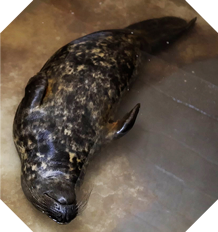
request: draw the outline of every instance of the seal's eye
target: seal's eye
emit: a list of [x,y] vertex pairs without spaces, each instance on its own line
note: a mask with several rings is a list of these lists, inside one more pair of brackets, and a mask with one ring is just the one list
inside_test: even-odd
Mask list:
[[57,199],[58,202],[63,205],[67,205],[67,200],[63,197],[59,197],[59,199]]

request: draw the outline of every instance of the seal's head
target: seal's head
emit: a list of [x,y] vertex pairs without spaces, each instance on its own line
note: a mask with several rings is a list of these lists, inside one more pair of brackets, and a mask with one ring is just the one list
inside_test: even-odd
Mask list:
[[[75,185],[68,182],[64,181],[60,178],[46,178],[41,181],[39,186],[37,183],[38,181],[36,180],[34,185],[31,183],[22,175],[21,181],[23,190],[26,196],[31,203],[39,210],[44,213],[56,222],[60,224],[66,224],[72,221],[78,214],[80,206],[77,202],[76,199],[75,189]],[[37,187],[31,187],[35,185]]]

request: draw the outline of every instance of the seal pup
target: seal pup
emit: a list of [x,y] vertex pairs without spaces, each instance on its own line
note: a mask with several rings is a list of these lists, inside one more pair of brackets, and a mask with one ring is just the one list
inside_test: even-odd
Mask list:
[[23,191],[27,198],[35,207],[58,223],[65,224],[74,219],[87,202],[88,197],[79,202],[76,192],[76,187],[84,172],[89,159],[101,145],[123,136],[133,127],[140,107],[139,103],[120,120],[114,121],[113,117],[116,108],[122,96],[129,88],[136,76],[136,72],[139,65],[141,51],[151,53],[161,48],[176,39],[194,25],[196,18],[187,23],[184,19],[173,17],[166,17],[157,19],[146,20],[121,29],[99,31],[75,40],[62,47],[50,58],[39,72],[30,79],[25,89],[25,95],[17,109],[13,127],[14,141],[21,160],[21,182]]

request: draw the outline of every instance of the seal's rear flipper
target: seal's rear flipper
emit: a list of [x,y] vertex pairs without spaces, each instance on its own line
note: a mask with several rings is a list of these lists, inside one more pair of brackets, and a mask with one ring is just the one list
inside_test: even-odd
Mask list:
[[134,124],[140,108],[140,104],[137,104],[130,112],[125,115],[122,119],[112,123],[109,123],[106,130],[105,136],[105,140],[108,141],[119,138],[126,134],[133,126]]
[[168,17],[157,18],[146,20],[136,23],[132,24],[125,28],[133,30],[143,31],[147,34],[148,34],[164,30],[167,28],[169,29],[186,27],[186,29],[187,29],[195,23],[197,19],[197,17],[193,18],[188,24],[184,19],[177,17],[168,16]]
[[182,34],[190,29],[195,23],[197,19],[197,18],[192,19],[188,24],[185,20],[177,17],[162,17],[164,18],[159,18],[146,20],[138,23],[133,24],[125,28],[135,31],[133,30],[135,30],[141,33],[141,34],[144,38],[146,42],[148,42],[152,49],[152,51],[155,51],[167,45],[175,40]]

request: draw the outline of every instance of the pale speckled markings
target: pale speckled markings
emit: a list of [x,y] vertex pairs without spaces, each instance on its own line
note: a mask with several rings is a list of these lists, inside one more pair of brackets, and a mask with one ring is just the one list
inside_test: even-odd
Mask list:
[[44,169],[46,169],[47,165],[45,162],[42,162],[41,167]]
[[98,56],[103,57],[106,55],[103,53],[98,53]]
[[73,158],[77,156],[76,155],[75,153],[71,153],[70,151],[69,156],[70,157],[69,160],[72,164],[73,161]]
[[37,169],[37,164],[36,164],[32,166],[32,171],[36,171]]
[[42,155],[38,152],[36,152],[36,155],[40,158],[46,157],[44,156],[46,155]]
[[22,160],[23,160],[27,159],[28,155],[27,155],[25,147],[22,145],[21,146],[17,144],[16,143],[17,147],[17,148]]
[[101,49],[97,48],[95,48],[91,50],[91,53],[95,54],[99,54],[100,51],[101,53]]
[[65,129],[64,132],[65,135],[71,135],[71,130]]
[[83,65],[79,65],[78,67],[77,65],[77,71],[80,71],[85,69],[87,68]]

